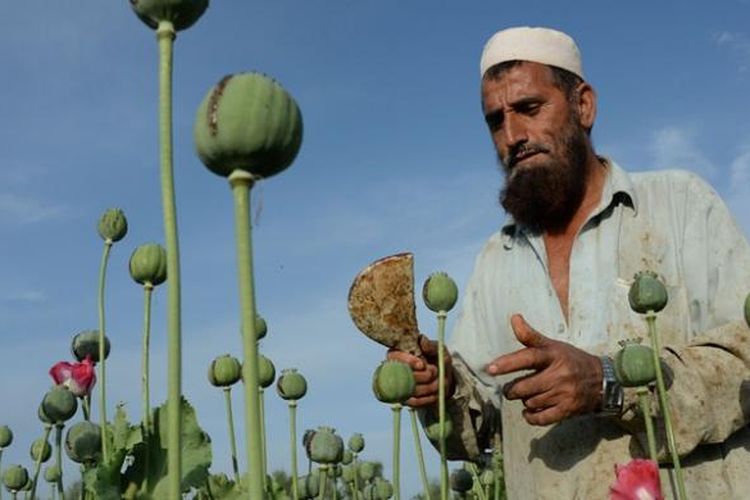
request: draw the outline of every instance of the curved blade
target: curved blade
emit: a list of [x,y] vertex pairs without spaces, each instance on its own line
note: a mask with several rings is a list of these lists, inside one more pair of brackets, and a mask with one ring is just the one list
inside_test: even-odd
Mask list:
[[359,330],[370,338],[384,345],[417,355],[421,354],[417,340],[419,332],[416,317],[414,289],[413,255],[409,253],[401,253],[377,260],[362,270],[354,280],[349,292],[348,305],[351,318]]

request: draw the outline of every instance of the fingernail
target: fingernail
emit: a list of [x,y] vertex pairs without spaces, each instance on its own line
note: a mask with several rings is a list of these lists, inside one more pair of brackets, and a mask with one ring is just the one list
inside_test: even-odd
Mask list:
[[498,372],[497,367],[493,364],[489,364],[486,369],[486,370],[489,374],[494,375]]
[[420,359],[416,364],[416,369],[419,370],[423,370],[424,368],[424,364]]

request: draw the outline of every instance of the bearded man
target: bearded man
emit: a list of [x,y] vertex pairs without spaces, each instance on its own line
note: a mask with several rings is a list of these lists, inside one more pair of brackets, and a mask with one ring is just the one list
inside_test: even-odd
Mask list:
[[[645,427],[633,390],[620,387],[613,375],[612,358],[623,339],[649,339],[644,318],[630,310],[627,295],[637,271],[655,271],[666,284],[670,300],[656,321],[664,347],[660,355],[667,374],[675,434],[689,498],[747,498],[750,487],[750,332],[743,319],[743,303],[750,287],[750,248],[716,193],[695,175],[682,171],[657,171],[630,175],[610,159],[596,155],[590,137],[596,114],[596,94],[584,77],[578,48],[569,35],[545,28],[512,28],[498,32],[487,42],[480,63],[483,113],[506,178],[500,201],[511,218],[489,239],[477,259],[452,336],[446,374],[446,404],[454,427],[448,443],[450,459],[476,459],[486,447],[502,446],[507,490],[510,499],[604,499],[614,478],[614,466],[647,455]],[[387,356],[410,363],[419,385],[408,404],[435,413],[437,390],[436,344],[422,337],[423,357],[392,351]],[[669,455],[660,437],[662,486],[671,493]]]

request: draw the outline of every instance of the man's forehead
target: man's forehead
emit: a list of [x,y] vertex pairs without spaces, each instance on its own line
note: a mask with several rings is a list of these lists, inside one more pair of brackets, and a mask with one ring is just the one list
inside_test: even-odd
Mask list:
[[551,90],[556,88],[552,72],[548,66],[542,64],[530,62],[522,62],[508,68],[498,75],[493,77],[485,76],[482,81],[482,94],[483,100],[490,94],[500,91],[511,91],[519,94],[530,93],[538,93]]

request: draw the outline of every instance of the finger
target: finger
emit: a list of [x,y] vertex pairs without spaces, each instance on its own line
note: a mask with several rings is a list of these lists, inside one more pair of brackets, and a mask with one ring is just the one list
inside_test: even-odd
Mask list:
[[514,372],[521,370],[535,370],[542,369],[549,365],[551,360],[547,351],[539,348],[526,348],[498,357],[487,365],[485,369],[490,375],[501,375]]
[[422,353],[426,357],[437,356],[438,348],[438,342],[432,340],[423,334],[419,334],[418,339],[418,345]]
[[436,395],[429,395],[431,396],[417,397],[413,397],[406,401],[406,404],[411,407],[420,408],[432,405],[436,403],[438,399]]
[[528,347],[541,347],[545,345],[548,339],[543,335],[534,329],[527,323],[522,315],[518,314],[514,314],[511,318],[511,326],[517,339],[524,345]]
[[407,364],[414,370],[425,370],[425,362],[420,358],[409,353],[402,351],[394,349],[389,349],[387,355],[387,359],[397,361],[403,362]]
[[434,383],[417,385],[412,395],[414,397],[421,397],[433,395],[437,396],[439,391],[438,384],[436,380]]
[[562,421],[566,416],[564,411],[558,406],[554,406],[538,411],[534,411],[526,409],[522,412],[523,418],[530,424],[540,426],[550,425]]
[[554,400],[554,396],[550,391],[538,394],[531,397],[523,400],[523,404],[526,409],[534,412],[538,412],[546,409],[555,406]]
[[547,393],[554,385],[547,376],[542,373],[535,372],[515,379],[505,384],[503,388],[503,393],[506,398],[511,400],[518,399],[528,399],[536,396],[540,394]]
[[414,378],[417,385],[424,384],[428,384],[433,382],[437,380],[438,376],[438,369],[433,365],[427,365],[425,369],[421,370],[414,370],[413,373]]

